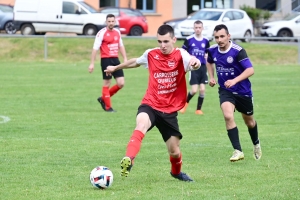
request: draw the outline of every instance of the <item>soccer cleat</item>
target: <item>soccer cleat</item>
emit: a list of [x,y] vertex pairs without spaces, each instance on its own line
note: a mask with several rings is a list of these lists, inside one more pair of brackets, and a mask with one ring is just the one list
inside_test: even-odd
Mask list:
[[128,176],[132,167],[132,161],[130,157],[124,157],[121,161],[121,176],[126,177]]
[[181,172],[177,175],[172,174],[172,172],[170,172],[171,176],[182,181],[190,182],[194,182],[193,181],[186,173]]
[[102,101],[102,97],[100,97],[97,99],[104,111],[106,111],[105,104],[103,100]]
[[244,158],[244,153],[236,149],[235,149],[231,158],[230,159],[231,162],[240,161],[238,160],[243,160]]
[[258,144],[254,145],[253,150],[254,154],[254,158],[257,160],[259,160],[260,159],[262,155],[262,152],[261,147],[259,142]]
[[112,108],[108,108],[110,109],[107,109],[104,111],[109,112],[115,112],[117,111]]
[[203,115],[204,114],[201,110],[197,110],[196,109],[195,114],[199,115]]
[[183,114],[183,112],[184,114],[188,106],[188,103],[185,104],[185,105],[179,112]]

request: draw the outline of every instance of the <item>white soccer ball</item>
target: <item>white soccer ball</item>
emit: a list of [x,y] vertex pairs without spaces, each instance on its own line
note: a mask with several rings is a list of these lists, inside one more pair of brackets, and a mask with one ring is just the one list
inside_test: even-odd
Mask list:
[[107,167],[103,166],[97,166],[91,171],[90,176],[90,181],[93,186],[100,189],[105,189],[111,186],[113,182],[113,174],[111,170]]

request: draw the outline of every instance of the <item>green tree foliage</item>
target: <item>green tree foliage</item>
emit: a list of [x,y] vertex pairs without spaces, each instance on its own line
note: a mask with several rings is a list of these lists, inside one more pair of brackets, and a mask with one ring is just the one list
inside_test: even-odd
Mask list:
[[240,5],[240,9],[244,10],[253,21],[256,21],[260,19],[268,20],[271,16],[271,14],[268,10],[264,10],[256,8],[255,8],[245,5],[241,6]]

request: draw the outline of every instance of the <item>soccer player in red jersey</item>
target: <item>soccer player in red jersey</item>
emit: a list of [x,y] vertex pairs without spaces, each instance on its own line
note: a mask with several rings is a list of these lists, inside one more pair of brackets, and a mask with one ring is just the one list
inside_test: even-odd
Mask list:
[[172,27],[168,25],[161,25],[157,32],[157,40],[160,47],[146,50],[142,56],[138,58],[133,58],[123,63],[116,66],[108,66],[105,72],[110,74],[118,70],[138,67],[143,64],[149,71],[149,78],[147,91],[138,109],[136,120],[136,126],[128,143],[125,156],[121,161],[121,176],[127,177],[133,165],[134,160],[140,150],[141,144],[145,134],[155,126],[158,128],[167,147],[170,158],[171,168],[170,174],[175,178],[184,181],[193,181],[188,175],[181,171],[182,161],[182,155],[179,147],[182,136],[179,127],[177,117],[177,111],[184,107],[186,100],[186,95],[187,91],[185,75],[188,71],[197,69],[202,65],[196,57],[192,56],[182,48],[173,48],[176,41],[174,35],[174,31]]
[[[91,61],[88,69],[91,74],[94,69],[94,63],[97,52],[100,48],[101,58],[101,65],[102,69],[103,79],[102,95],[98,99],[99,102],[104,110],[108,112],[115,112],[111,105],[111,97],[119,91],[123,87],[125,82],[123,70],[118,70],[109,75],[103,72],[109,65],[117,65],[121,63],[118,58],[118,54],[119,50],[122,55],[124,62],[128,61],[127,60],[126,52],[121,36],[120,31],[114,27],[116,22],[114,14],[108,14],[106,18],[106,22],[107,26],[99,31],[96,35],[91,56]],[[116,84],[110,88],[112,76],[116,79]]]

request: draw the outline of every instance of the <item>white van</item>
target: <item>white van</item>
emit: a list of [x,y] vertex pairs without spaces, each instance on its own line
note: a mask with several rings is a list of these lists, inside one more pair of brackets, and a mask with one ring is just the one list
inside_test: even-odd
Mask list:
[[87,35],[95,35],[102,28],[106,26],[105,22],[106,20],[106,14],[101,13],[97,13],[95,9],[86,3],[82,0],[15,0],[14,11],[14,24],[16,29],[21,31],[21,34],[26,35],[44,34],[47,32],[63,32],[80,34]]

